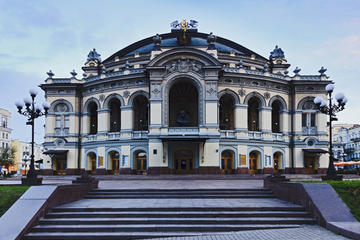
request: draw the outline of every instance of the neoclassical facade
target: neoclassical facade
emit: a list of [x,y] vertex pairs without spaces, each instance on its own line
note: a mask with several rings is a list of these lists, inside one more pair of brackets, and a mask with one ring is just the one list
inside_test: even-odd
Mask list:
[[322,68],[317,75],[302,75],[297,67],[291,77],[288,71],[289,66],[282,50],[276,46],[268,59],[228,39],[198,32],[195,21],[184,22],[174,22],[170,33],[153,36],[131,44],[102,61],[95,49],[90,52],[83,68],[83,78],[78,78],[74,70],[69,78],[55,78],[51,71],[41,88],[45,91],[47,101],[51,103],[50,113],[46,116],[46,129],[44,146],[48,157],[44,162],[44,174],[74,174],[86,171],[92,174],[121,174],[126,173],[147,174],[171,174],[234,173],[247,174],[280,172],[307,173],[323,172],[328,165],[327,148],[326,116],[317,111],[313,102],[314,96],[326,97],[325,87],[330,81]]

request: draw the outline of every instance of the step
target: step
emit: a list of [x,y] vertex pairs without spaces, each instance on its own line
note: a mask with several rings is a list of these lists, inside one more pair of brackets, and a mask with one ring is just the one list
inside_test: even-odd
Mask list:
[[[100,239],[105,240],[132,239],[160,238],[172,237],[191,236],[201,236],[211,235],[224,234],[225,233],[211,231],[205,232],[196,231],[190,232],[92,232],[67,232],[61,233],[61,235],[57,232],[32,232],[25,235],[24,240],[47,240],[51,239],[76,240],[96,240]],[[272,229],[295,228],[300,227],[298,225],[243,225],[241,230],[249,230]]]
[[175,226],[178,224],[246,224],[314,224],[314,219],[310,217],[246,217],[242,218],[238,217],[228,218],[224,217],[206,218],[195,217],[189,218],[174,217],[172,218],[99,218],[95,219],[87,218],[58,218],[46,219],[44,218],[40,220],[41,226],[49,225],[53,226],[58,225],[103,225],[120,224],[124,225],[141,224],[149,225],[160,224],[175,224]]
[[202,199],[209,198],[224,199],[245,198],[274,198],[276,197],[272,194],[251,194],[241,195],[243,194],[235,195],[203,195],[183,195],[185,194],[179,195],[169,195],[165,194],[153,195],[130,195],[114,194],[112,195],[89,195],[85,196],[85,199],[190,199],[188,198],[195,199]]
[[[282,224],[273,224],[267,223],[269,224],[190,224],[150,224],[152,225],[144,224],[139,224],[119,225],[115,224],[101,225],[53,225],[45,225],[35,226],[32,230],[32,232],[62,232],[60,233],[69,232],[134,232],[184,232],[182,231],[191,232],[210,232],[208,231],[217,232],[239,231],[244,230],[266,228],[273,227]],[[285,225],[291,225],[290,223]]]
[[305,211],[304,207],[296,205],[294,206],[281,206],[271,207],[273,206],[267,207],[230,207],[171,207],[157,208],[159,207],[153,208],[121,208],[98,208],[76,207],[63,207],[59,206],[59,207],[52,208],[52,212],[157,212],[165,212],[174,211],[179,212],[177,211],[185,212],[200,211],[204,212],[223,211],[246,211],[244,212],[254,211]]
[[110,192],[219,192],[223,191],[228,192],[259,192],[257,191],[266,192],[273,192],[269,189],[264,188],[244,189],[218,189],[214,188],[216,189],[92,189],[91,192],[103,192],[101,191]]
[[305,217],[310,215],[306,212],[286,211],[181,211],[153,212],[120,212],[114,211],[112,212],[51,212],[46,215],[46,218],[115,218],[124,218],[135,217],[144,218],[148,217],[153,218],[176,217],[240,217]]
[[92,191],[87,193],[89,194],[87,195],[143,195],[141,196],[148,195],[249,195],[262,194],[264,195],[269,194],[273,194],[272,192],[268,191],[258,191],[228,192],[200,192],[126,192],[106,191]]

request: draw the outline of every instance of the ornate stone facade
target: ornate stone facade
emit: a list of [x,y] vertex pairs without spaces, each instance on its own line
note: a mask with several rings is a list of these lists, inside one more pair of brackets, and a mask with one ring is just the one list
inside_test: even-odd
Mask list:
[[284,172],[312,173],[324,171],[327,166],[327,156],[320,153],[327,147],[326,116],[311,107],[312,97],[325,94],[325,87],[330,81],[323,71],[318,75],[300,75],[298,68],[293,76],[288,76],[289,65],[281,48],[276,47],[268,59],[236,43],[220,37],[198,32],[196,20],[186,32],[178,22],[174,22],[171,32],[150,37],[130,45],[102,61],[94,48],[90,53],[83,68],[83,79],[77,79],[73,71],[70,78],[55,78],[52,72],[41,86],[52,106],[46,122],[45,148],[51,153],[44,165],[45,173],[69,174],[87,172],[94,174],[150,173],[261,173]]

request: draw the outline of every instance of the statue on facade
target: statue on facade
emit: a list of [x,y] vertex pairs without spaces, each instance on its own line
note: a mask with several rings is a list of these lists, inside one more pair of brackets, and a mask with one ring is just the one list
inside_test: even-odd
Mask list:
[[189,124],[191,123],[189,114],[184,110],[180,110],[177,117],[177,120],[176,120],[178,124],[185,125]]

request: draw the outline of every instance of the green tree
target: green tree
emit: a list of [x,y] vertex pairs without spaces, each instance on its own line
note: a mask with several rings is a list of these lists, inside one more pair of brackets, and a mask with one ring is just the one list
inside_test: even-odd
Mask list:
[[16,149],[15,147],[5,147],[7,148],[2,148],[0,154],[0,165],[5,167],[8,171],[9,174],[9,167],[15,165],[15,161],[14,161]]

